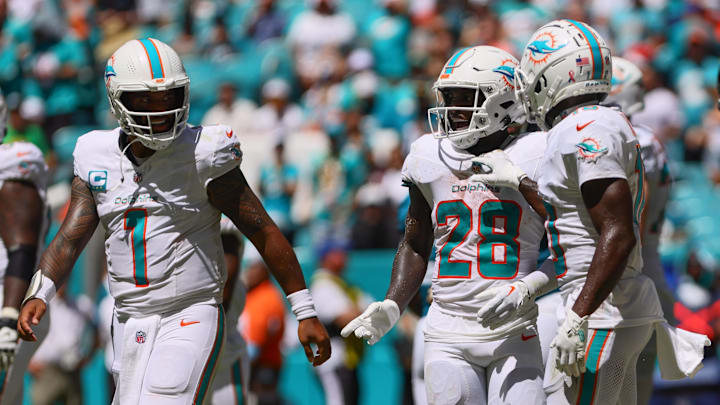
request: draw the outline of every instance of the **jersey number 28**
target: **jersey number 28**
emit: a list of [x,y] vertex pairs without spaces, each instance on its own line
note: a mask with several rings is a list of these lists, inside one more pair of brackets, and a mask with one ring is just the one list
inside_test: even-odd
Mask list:
[[516,202],[507,200],[486,200],[479,206],[477,216],[477,226],[475,226],[473,211],[463,200],[440,201],[436,210],[436,222],[438,226],[447,226],[449,218],[456,218],[455,224],[447,240],[438,253],[439,266],[438,273],[438,278],[471,278],[473,261],[460,259],[452,253],[465,242],[475,230],[481,239],[477,242],[475,262],[481,277],[488,279],[512,279],[517,275],[519,262],[520,244],[517,240],[522,214],[522,209]]

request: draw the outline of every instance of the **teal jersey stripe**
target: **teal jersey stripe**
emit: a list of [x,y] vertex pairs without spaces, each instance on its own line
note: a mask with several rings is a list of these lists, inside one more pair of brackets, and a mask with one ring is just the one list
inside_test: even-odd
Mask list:
[[243,405],[242,375],[241,372],[240,359],[233,364],[231,369],[232,375],[233,386],[235,390],[235,394],[236,400],[237,405]]
[[592,58],[593,60],[593,79],[601,79],[603,71],[603,62],[599,44],[596,38],[592,32],[582,23],[572,20],[568,19],[568,21],[576,27],[582,33],[591,49]]
[[224,310],[220,304],[218,307],[218,320],[217,333],[209,359],[206,363],[205,368],[201,377],[200,384],[196,393],[194,404],[202,404],[209,388],[213,373],[217,363],[218,357],[222,347],[224,334],[224,326],[225,322],[224,315]]
[[559,232],[556,226],[555,222],[557,219],[557,215],[554,206],[544,201],[542,202],[546,210],[548,218],[546,225],[550,244],[550,249],[553,254],[552,254],[556,276],[558,279],[567,273],[567,266],[565,258],[564,251],[560,245],[559,238]]
[[598,374],[599,365],[602,353],[606,342],[612,330],[606,329],[596,329],[586,355],[586,371],[581,378],[581,385],[577,405],[591,405],[594,398]]
[[7,371],[4,371],[0,372],[0,400],[2,399],[2,395],[4,392],[5,385],[7,376],[8,376]]
[[445,74],[449,74],[452,73],[453,68],[455,64],[461,55],[470,48],[466,47],[458,51],[448,62],[446,66],[447,66],[444,72]]
[[149,39],[140,39],[139,41],[143,46],[146,52],[149,59],[152,75],[152,79],[164,78],[162,65],[160,57],[157,48],[153,42]]

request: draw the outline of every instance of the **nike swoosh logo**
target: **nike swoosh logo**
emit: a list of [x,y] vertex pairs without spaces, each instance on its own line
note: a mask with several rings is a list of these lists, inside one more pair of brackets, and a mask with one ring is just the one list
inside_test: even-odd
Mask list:
[[537,336],[537,334],[532,335],[528,336],[526,336],[523,334],[522,333],[521,338],[524,341],[526,341],[533,338]]
[[180,326],[183,327],[194,324],[200,323],[201,322],[197,321],[184,322],[184,318],[180,323]]
[[576,129],[578,132],[582,130],[589,125],[595,121],[593,120],[592,120],[582,125],[576,124]]
[[514,286],[510,286],[510,290],[507,295],[509,296],[515,289],[515,287]]
[[229,138],[231,138],[233,134],[233,130],[229,130],[231,131],[225,131],[226,136]]

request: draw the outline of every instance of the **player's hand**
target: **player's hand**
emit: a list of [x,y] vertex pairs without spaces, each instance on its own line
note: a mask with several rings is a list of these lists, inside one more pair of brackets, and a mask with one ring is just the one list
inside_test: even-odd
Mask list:
[[0,371],[7,371],[10,367],[14,359],[15,352],[18,342],[17,321],[19,313],[14,307],[4,307],[0,312]]
[[[329,359],[331,354],[330,339],[328,334],[324,327],[320,322],[316,316],[299,321],[298,330],[298,337],[303,347],[308,360],[314,367],[322,364]],[[313,351],[311,344],[316,344],[318,349],[317,356]]]
[[24,304],[21,310],[17,325],[17,331],[22,339],[28,341],[37,341],[37,338],[32,330],[33,326],[38,325],[47,310],[47,305],[40,299],[35,298],[28,301]]
[[492,329],[496,329],[504,324],[516,315],[522,312],[532,302],[529,290],[526,284],[520,280],[507,285],[490,288],[478,295],[478,299],[486,301],[477,313],[477,320],[483,326]]
[[400,317],[400,311],[396,302],[392,300],[387,299],[381,302],[372,302],[362,314],[351,321],[341,330],[341,337],[348,337],[353,331],[356,337],[367,340],[368,344],[373,345],[379,341],[395,324]]
[[558,330],[557,334],[550,345],[551,353],[555,361],[555,365],[558,370],[572,377],[576,377],[585,372],[585,351],[588,323],[588,316],[581,317],[576,314],[572,309],[568,309],[563,323]]
[[472,159],[473,172],[475,173],[470,178],[470,182],[479,182],[490,186],[509,187],[517,190],[520,183],[527,175],[523,170],[514,164],[502,150],[497,149],[493,151],[476,157]]

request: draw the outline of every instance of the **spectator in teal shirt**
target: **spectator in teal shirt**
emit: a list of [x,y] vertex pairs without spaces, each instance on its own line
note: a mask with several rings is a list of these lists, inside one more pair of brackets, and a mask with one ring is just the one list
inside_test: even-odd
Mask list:
[[366,30],[366,34],[370,41],[375,63],[375,69],[379,75],[389,78],[405,78],[410,72],[410,66],[407,53],[409,36],[411,31],[411,24],[406,13],[405,0],[381,0],[385,8],[369,18]]
[[278,143],[275,147],[274,152],[273,161],[261,167],[260,182],[260,191],[265,209],[283,233],[288,240],[292,243],[294,234],[294,226],[291,215],[291,205],[293,196],[296,190],[298,178],[298,171],[296,167],[284,161],[284,147],[283,143]]

